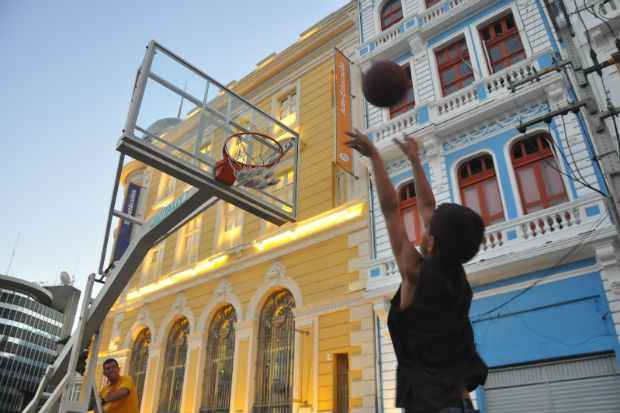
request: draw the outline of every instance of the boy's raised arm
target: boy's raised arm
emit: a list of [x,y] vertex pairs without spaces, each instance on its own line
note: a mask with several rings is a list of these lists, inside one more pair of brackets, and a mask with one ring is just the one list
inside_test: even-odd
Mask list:
[[[352,138],[347,144],[363,156],[368,157],[371,161],[374,173],[375,181],[381,207],[385,220],[392,249],[403,280],[403,289],[410,293],[415,285],[418,265],[421,257],[415,247],[409,240],[406,233],[404,222],[399,210],[399,200],[396,191],[387,174],[384,163],[377,150],[367,136],[357,131],[346,133]],[[408,297],[413,295],[401,290],[401,295]]]

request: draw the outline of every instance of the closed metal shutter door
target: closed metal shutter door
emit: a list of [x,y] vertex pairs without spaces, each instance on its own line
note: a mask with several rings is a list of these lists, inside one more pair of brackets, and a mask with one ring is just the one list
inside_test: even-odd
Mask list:
[[620,413],[620,374],[615,357],[612,354],[594,357],[559,361],[526,366],[495,369],[491,370],[485,387],[487,413],[570,413],[574,412],[585,413]]

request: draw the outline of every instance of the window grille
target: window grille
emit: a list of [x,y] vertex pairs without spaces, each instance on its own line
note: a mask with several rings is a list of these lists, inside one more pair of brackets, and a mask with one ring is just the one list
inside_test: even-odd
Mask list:
[[232,305],[228,305],[217,312],[211,324],[207,341],[207,358],[205,366],[205,384],[202,403],[201,413],[220,413],[229,412],[230,406],[234,354],[236,314]]
[[183,389],[185,368],[187,353],[189,329],[189,324],[187,318],[182,318],[175,323],[170,332],[168,338],[166,348],[160,393],[160,397],[158,413],[179,413]]
[[336,363],[335,374],[334,399],[334,413],[349,413],[349,377],[348,354],[336,354],[335,365]]
[[482,217],[486,225],[490,225],[504,221],[504,214],[498,185],[492,157],[488,154],[484,154],[467,161],[460,166],[458,171],[459,175],[459,185],[463,204],[479,213]]
[[142,397],[146,374],[149,352],[149,348],[151,341],[151,332],[147,329],[140,330],[140,332],[134,342],[131,353],[130,366],[130,374],[135,384],[138,397],[138,401],[142,401]]
[[516,176],[524,213],[527,214],[568,201],[568,197],[565,189],[563,180],[549,143],[552,137],[545,132],[516,142],[511,149],[511,157]]
[[293,373],[294,347],[294,320],[293,309],[295,304],[291,293],[285,290],[273,294],[266,302],[261,313],[258,337],[255,398],[253,413],[292,413]]

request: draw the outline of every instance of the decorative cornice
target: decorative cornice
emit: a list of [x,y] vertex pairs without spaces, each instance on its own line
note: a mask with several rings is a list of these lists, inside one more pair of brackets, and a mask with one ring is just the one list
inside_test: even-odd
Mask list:
[[546,102],[542,102],[531,106],[522,111],[514,112],[508,115],[496,119],[468,132],[443,142],[442,147],[444,153],[450,153],[483,139],[486,139],[504,129],[510,128],[514,128],[515,124],[542,114],[549,112],[551,106]]

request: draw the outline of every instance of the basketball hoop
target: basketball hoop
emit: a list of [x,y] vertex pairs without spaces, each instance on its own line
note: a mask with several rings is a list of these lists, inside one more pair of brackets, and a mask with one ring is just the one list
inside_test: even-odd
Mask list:
[[237,181],[239,185],[260,189],[277,184],[279,180],[274,176],[273,168],[282,158],[285,151],[281,144],[270,136],[255,132],[240,132],[232,135],[225,140],[223,147],[223,158],[216,163],[216,179],[228,185],[232,185]]

